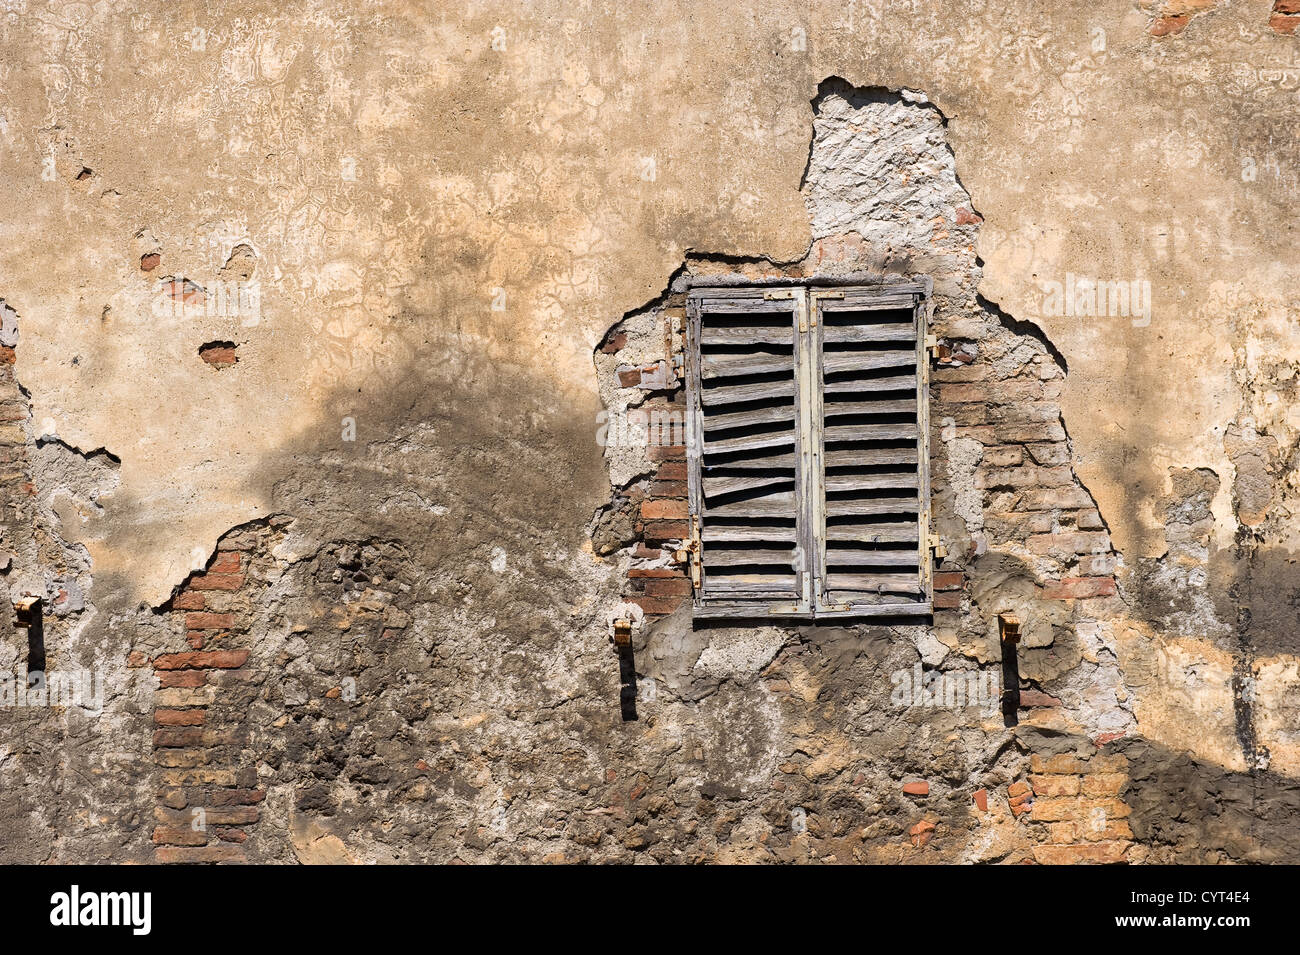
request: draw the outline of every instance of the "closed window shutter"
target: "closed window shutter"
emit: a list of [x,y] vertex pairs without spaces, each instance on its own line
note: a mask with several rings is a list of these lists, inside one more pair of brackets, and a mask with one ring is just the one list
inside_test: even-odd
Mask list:
[[820,615],[923,614],[931,610],[929,545],[928,428],[923,292],[918,286],[891,288],[814,289],[810,291],[820,369],[816,437],[820,502],[814,501],[815,535],[819,542],[815,611]]
[[923,287],[910,285],[885,287],[738,287],[693,289],[688,297],[686,350],[690,507],[693,533],[698,535],[695,613],[705,616],[784,615],[809,617],[928,613],[930,606],[928,469]]
[[698,521],[700,574],[696,597],[697,613],[740,616],[748,613],[807,612],[810,606],[809,525],[802,504],[806,499],[805,439],[800,439],[801,376],[807,389],[807,358],[797,323],[806,306],[800,290],[698,289],[689,296],[687,351],[689,476],[692,520]]

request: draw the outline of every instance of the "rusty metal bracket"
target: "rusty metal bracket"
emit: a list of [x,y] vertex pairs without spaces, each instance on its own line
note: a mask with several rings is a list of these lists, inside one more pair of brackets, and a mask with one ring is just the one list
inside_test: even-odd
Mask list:
[[1018,719],[1017,714],[1020,704],[1020,694],[1017,649],[1020,638],[1020,623],[1016,614],[1009,612],[1003,612],[998,615],[999,634],[1002,652],[1003,689],[1001,701],[1001,708],[1006,725],[1016,725]]
[[31,681],[42,680],[46,666],[46,654],[43,629],[43,602],[40,596],[26,593],[12,603],[16,616],[15,625],[27,630],[28,654],[27,664],[29,685],[35,685]]
[[701,541],[699,516],[693,513],[689,519],[690,535],[683,547],[677,549],[674,553],[674,558],[677,562],[689,565],[689,575],[694,589],[699,590],[702,578]]

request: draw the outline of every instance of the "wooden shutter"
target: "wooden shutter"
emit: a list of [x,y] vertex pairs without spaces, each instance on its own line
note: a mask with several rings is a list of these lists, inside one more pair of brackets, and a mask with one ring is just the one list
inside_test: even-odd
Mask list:
[[803,613],[810,611],[810,527],[804,503],[807,499],[807,438],[799,420],[810,378],[806,343],[798,331],[801,316],[806,327],[806,300],[799,289],[722,288],[694,290],[688,299],[687,347],[689,488],[691,517],[699,531],[701,573],[696,593],[696,613],[725,616],[764,615],[776,612]]
[[814,582],[816,615],[923,614],[931,611],[927,380],[923,288],[910,286],[873,288],[811,289],[812,336],[816,338],[819,372],[815,400],[816,511],[814,533],[819,545]]
[[694,288],[689,295],[686,350],[690,513],[700,567],[694,607],[699,616],[852,616],[868,614],[919,614],[930,612],[929,526],[924,291],[919,285],[880,287],[752,287]]

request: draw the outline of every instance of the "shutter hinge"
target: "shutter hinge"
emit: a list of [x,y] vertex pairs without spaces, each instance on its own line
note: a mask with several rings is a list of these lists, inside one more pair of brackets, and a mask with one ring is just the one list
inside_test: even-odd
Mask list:
[[814,298],[825,299],[844,299],[845,295],[843,290],[816,290],[812,293]]
[[701,585],[701,545],[699,515],[691,514],[689,520],[689,537],[682,548],[677,549],[674,553],[674,559],[680,563],[689,563],[689,575],[694,589],[698,591]]
[[762,297],[766,300],[779,300],[792,299],[794,296],[794,290],[790,289],[776,289],[772,290],[765,290]]
[[934,553],[934,557],[941,560],[947,556],[947,550],[941,539],[938,535],[930,535],[928,539],[928,546]]

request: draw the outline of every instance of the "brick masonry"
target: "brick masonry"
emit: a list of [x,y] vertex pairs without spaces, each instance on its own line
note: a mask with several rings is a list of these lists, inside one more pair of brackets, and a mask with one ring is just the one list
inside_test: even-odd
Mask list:
[[258,786],[255,767],[247,757],[248,731],[245,718],[251,674],[247,668],[253,636],[249,626],[249,609],[265,587],[251,574],[256,534],[245,531],[226,535],[205,570],[191,574],[172,599],[168,609],[179,633],[176,646],[149,661],[155,673],[153,749],[158,791],[152,833],[156,863],[247,862],[247,844],[260,820],[265,791]]

